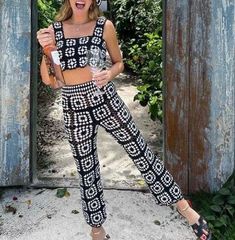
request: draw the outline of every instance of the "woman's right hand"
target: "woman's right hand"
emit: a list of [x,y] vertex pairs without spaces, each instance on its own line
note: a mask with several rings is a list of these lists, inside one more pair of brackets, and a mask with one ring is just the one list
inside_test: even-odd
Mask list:
[[38,41],[42,48],[43,48],[47,45],[55,45],[56,43],[55,44],[55,39],[54,30],[52,26],[47,27],[49,28],[43,28],[38,31],[37,32],[37,37]]

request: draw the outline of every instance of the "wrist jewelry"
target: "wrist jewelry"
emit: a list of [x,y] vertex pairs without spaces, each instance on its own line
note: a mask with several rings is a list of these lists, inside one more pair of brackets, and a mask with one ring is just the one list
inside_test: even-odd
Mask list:
[[48,71],[48,74],[51,75],[55,76],[55,72],[52,64],[50,60],[46,54],[43,54],[45,61]]

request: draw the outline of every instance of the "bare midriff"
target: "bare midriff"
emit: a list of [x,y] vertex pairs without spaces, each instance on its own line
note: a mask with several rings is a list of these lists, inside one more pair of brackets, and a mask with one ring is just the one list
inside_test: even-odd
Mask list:
[[91,81],[92,79],[92,75],[90,71],[89,66],[87,66],[83,68],[79,68],[68,70],[63,71],[64,81],[65,79],[66,85],[73,85],[80,84]]

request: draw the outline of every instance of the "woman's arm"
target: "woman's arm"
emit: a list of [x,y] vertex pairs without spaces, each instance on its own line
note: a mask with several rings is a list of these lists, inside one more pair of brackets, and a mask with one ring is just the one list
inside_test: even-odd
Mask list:
[[100,87],[104,85],[109,81],[116,77],[119,73],[123,72],[124,68],[124,66],[120,49],[118,44],[117,33],[116,35],[116,30],[113,24],[110,20],[107,20],[105,24],[104,29],[103,37],[106,43],[106,46],[112,62],[112,66],[110,69],[102,71],[94,75],[94,80],[96,80],[98,86]]
[[[40,66],[40,72],[42,80],[46,85],[50,85],[51,81],[51,78],[55,76],[54,75],[53,67],[51,64],[50,60],[44,55],[43,54]],[[55,40],[54,33],[52,25],[51,24],[48,28],[40,29],[37,33],[37,38],[42,48],[46,46],[46,45],[55,44]]]
[[119,73],[123,72],[124,68],[124,66],[121,53],[119,46],[117,37],[116,30],[113,24],[110,20],[107,20],[104,29],[104,38],[106,42],[107,49],[109,53],[113,66],[110,68],[111,76],[112,79],[116,77]]
[[54,77],[54,75],[52,67],[51,67],[49,62],[47,63],[45,62],[50,60],[47,59],[46,61],[45,56],[44,54],[42,57],[42,60],[40,66],[40,72],[41,78],[44,84],[45,83],[46,85],[50,85],[51,83],[51,77]]

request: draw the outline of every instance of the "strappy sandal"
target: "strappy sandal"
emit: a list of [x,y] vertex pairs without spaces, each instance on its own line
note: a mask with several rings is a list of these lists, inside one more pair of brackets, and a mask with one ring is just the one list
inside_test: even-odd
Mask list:
[[95,233],[91,231],[90,234],[90,235],[92,238],[92,240],[106,240],[110,239],[109,233],[108,235],[107,233],[103,239],[99,239],[98,236],[102,230],[100,230],[100,231]]
[[[198,236],[200,240],[211,240],[212,238],[211,233],[208,227],[207,223],[203,217],[201,215],[199,219],[198,222],[199,220],[199,225],[196,223],[190,226],[192,227],[194,232],[195,232],[196,236]],[[208,232],[208,235],[207,235],[202,231],[205,230]]]
[[[206,220],[201,216],[200,215],[198,222],[200,223],[198,225],[197,223],[190,225],[192,228],[194,232],[199,239],[200,240],[210,240],[212,239],[212,235],[211,232],[208,227]],[[187,210],[190,206],[189,203],[184,209],[180,210],[177,208],[178,213],[184,217],[182,213],[180,212],[183,212]],[[205,234],[203,230],[207,231],[208,233],[208,235]]]

